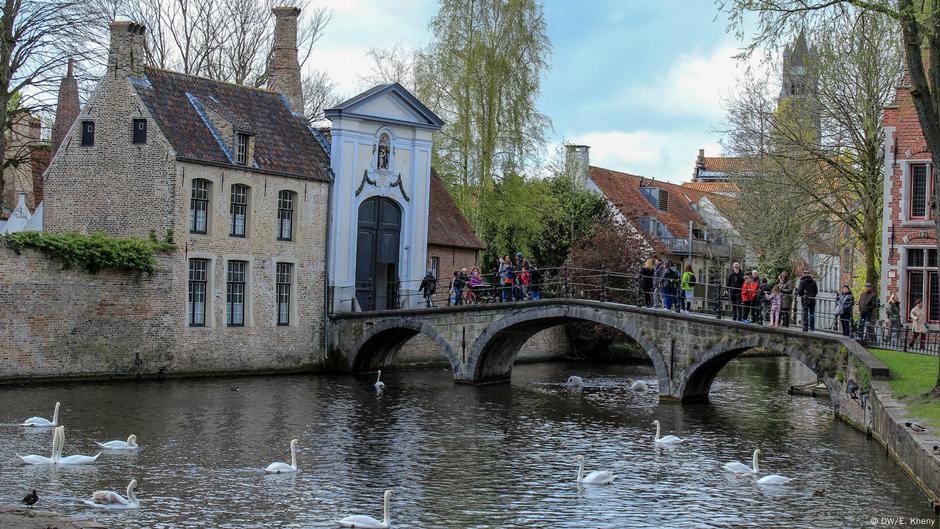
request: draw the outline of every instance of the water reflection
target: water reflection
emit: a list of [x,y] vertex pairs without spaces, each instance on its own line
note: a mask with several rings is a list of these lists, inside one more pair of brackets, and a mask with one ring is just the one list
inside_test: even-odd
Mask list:
[[[694,405],[659,404],[655,390],[639,392],[625,388],[626,378],[642,378],[655,388],[655,376],[650,366],[516,365],[512,384],[475,387],[453,384],[445,370],[385,373],[386,390],[376,393],[372,377],[280,377],[0,388],[0,446],[7,465],[0,467],[0,503],[14,503],[33,487],[40,490],[41,506],[97,520],[111,527],[335,527],[335,520],[358,512],[381,518],[382,491],[392,487],[392,520],[395,527],[726,527],[730,525],[778,527],[841,527],[865,525],[870,516],[893,515],[932,517],[922,495],[876,444],[832,417],[828,401],[786,395],[789,385],[814,379],[808,370],[786,358],[739,360],[728,365],[713,385],[711,403]],[[142,449],[135,453],[104,453],[96,466],[52,469],[15,465],[13,454],[47,449],[49,434],[26,431],[14,423],[58,401],[62,401],[61,421],[76,452],[93,448],[93,441],[137,436]],[[78,505],[96,489],[122,490],[136,476],[142,508],[139,512],[93,512]],[[728,460],[748,461],[754,448],[762,448],[761,471],[798,478],[787,487],[759,487],[752,476],[736,477],[720,468]],[[587,470],[606,469],[619,476],[611,486],[576,488],[576,455],[586,455]],[[300,474],[266,475],[262,469],[272,461],[284,460],[289,440],[298,437]],[[676,448],[653,447],[653,418],[662,421],[663,431],[689,439]],[[564,384],[570,374],[583,376],[585,388],[570,392]]]

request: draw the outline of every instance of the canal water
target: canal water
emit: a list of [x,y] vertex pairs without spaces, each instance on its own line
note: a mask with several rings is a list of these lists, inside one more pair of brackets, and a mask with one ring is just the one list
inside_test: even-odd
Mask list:
[[[351,513],[381,517],[382,491],[393,488],[391,511],[394,528],[526,528],[745,527],[816,528],[871,527],[870,519],[897,516],[935,519],[923,495],[875,442],[833,418],[828,400],[787,396],[789,385],[814,379],[809,370],[785,357],[734,360],[716,379],[709,405],[660,404],[654,391],[638,393],[623,387],[629,376],[655,382],[651,367],[552,363],[515,366],[511,385],[455,386],[446,368],[385,373],[386,390],[377,395],[372,379],[337,376],[292,376],[2,387],[0,395],[0,504],[15,503],[32,488],[39,490],[41,508],[96,520],[110,527],[190,528],[335,527],[335,521]],[[96,453],[94,442],[137,436],[142,449],[134,454],[103,453],[96,465],[59,468],[20,465],[13,454],[49,454],[51,431],[28,431],[15,423],[33,415],[49,416],[56,400],[62,401],[61,423],[66,426],[65,455]],[[124,490],[130,478],[137,478],[140,511],[98,512],[80,504],[96,489]],[[788,486],[764,487],[722,471],[722,463],[733,460],[748,461],[757,446],[762,449],[761,471],[796,478]],[[606,469],[618,475],[612,486],[577,489],[575,456],[586,456],[586,470]],[[273,461],[289,461],[288,442],[298,437],[300,474],[268,476],[260,470]],[[664,432],[689,439],[672,450],[653,447],[653,419],[661,420]],[[570,392],[563,383],[572,374],[583,376],[586,388]]]

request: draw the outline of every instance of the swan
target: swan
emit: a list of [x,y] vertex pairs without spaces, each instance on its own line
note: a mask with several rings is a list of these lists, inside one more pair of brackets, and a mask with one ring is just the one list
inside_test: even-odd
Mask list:
[[753,466],[749,467],[741,462],[735,461],[724,464],[723,468],[728,471],[738,474],[746,474],[744,473],[756,474],[759,472],[758,461],[758,457],[761,452],[760,449],[755,449],[753,453]]
[[341,527],[371,529],[386,529],[390,528],[389,502],[392,493],[391,489],[384,492],[384,518],[381,522],[370,516],[362,515],[355,515],[346,517],[338,522]]
[[794,479],[790,478],[775,474],[771,474],[758,479],[757,483],[760,485],[780,485],[788,483]]
[[381,380],[381,370],[379,370],[375,384],[374,383],[375,388],[379,390],[384,389],[385,385]]
[[96,441],[97,445],[105,449],[114,450],[137,450],[139,447],[136,441],[136,435],[131,434],[126,441],[118,440],[114,440],[102,443]]
[[61,451],[59,444],[59,438],[58,434],[54,429],[53,434],[53,440],[51,457],[47,457],[33,454],[25,456],[17,455],[24,463],[37,465],[44,464],[48,465],[57,463],[57,456]]
[[686,440],[673,435],[669,435],[660,437],[660,424],[658,420],[654,420],[653,423],[656,428],[656,433],[654,439],[654,444],[665,445],[679,444]]
[[567,379],[566,385],[570,388],[578,388],[583,387],[583,379],[579,376],[569,376],[568,381]]
[[22,424],[22,426],[33,427],[54,427],[58,426],[58,418],[60,406],[60,402],[56,402],[54,409],[54,413],[51,421],[41,417],[36,416],[26,419]]
[[607,471],[592,471],[587,476],[583,476],[584,462],[584,456],[578,455],[576,459],[578,461],[579,465],[577,480],[578,486],[582,484],[597,485],[607,485],[612,483],[616,476]]
[[291,465],[281,462],[272,463],[267,467],[264,470],[269,473],[287,473],[296,472],[299,470],[297,464],[296,451],[299,441],[296,439],[292,439],[290,443],[291,461]]
[[68,465],[79,465],[95,463],[98,458],[101,454],[100,452],[94,456],[76,455],[62,457],[61,454],[64,448],[65,429],[63,425],[56,427],[56,433],[59,437],[58,453],[55,456],[56,459],[55,464]]
[[648,390],[648,386],[645,381],[639,380],[627,379],[628,389],[636,391],[644,391]]
[[114,491],[94,491],[91,500],[82,500],[86,505],[97,508],[112,509],[138,509],[140,504],[134,493],[137,484],[136,479],[132,479],[128,485],[126,491],[126,498]]

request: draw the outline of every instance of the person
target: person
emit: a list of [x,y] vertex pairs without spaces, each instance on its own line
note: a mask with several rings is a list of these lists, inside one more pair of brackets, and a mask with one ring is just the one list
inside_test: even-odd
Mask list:
[[744,276],[741,270],[740,263],[734,261],[731,271],[727,277],[726,282],[726,287],[728,292],[728,296],[732,309],[732,320],[737,321],[743,320],[743,310],[741,294],[741,290],[744,283]]
[[896,292],[890,292],[887,302],[887,313],[888,317],[890,334],[892,337],[896,336],[902,327],[901,316],[900,303]]
[[514,282],[514,277],[512,264],[508,254],[502,258],[498,274],[500,284],[501,282],[500,298],[502,302],[511,301],[512,293],[512,289]]
[[848,285],[843,285],[839,296],[838,296],[835,310],[838,315],[842,333],[843,336],[851,336],[851,325],[852,313],[855,302],[854,297]]
[[643,306],[648,307],[653,307],[653,293],[654,289],[653,284],[654,279],[653,278],[655,272],[653,259],[647,259],[641,269],[640,274],[639,289],[640,289]]
[[792,302],[793,284],[787,271],[780,272],[778,279],[778,283],[780,295],[780,311],[781,315],[780,322],[780,326],[785,327],[789,326],[790,319],[790,315],[792,308]]
[[423,293],[427,308],[434,308],[432,297],[436,290],[437,281],[432,270],[428,270],[426,275],[423,279],[418,290]]
[[781,327],[782,295],[780,285],[779,283],[773,286],[768,296],[770,305],[770,326],[775,327]]
[[681,312],[687,312],[691,311],[692,303],[694,299],[694,291],[696,283],[696,277],[693,271],[691,264],[687,264],[684,269],[681,280],[681,288],[684,299]]
[[816,298],[818,294],[818,286],[808,269],[804,271],[797,288],[797,294],[802,300],[803,319],[802,326],[804,332],[808,330],[815,331],[815,318]]
[[481,272],[478,267],[473,267],[470,273],[467,283],[468,288],[465,297],[465,301],[469,304],[475,304],[480,302],[480,286],[482,283]]
[[663,305],[665,310],[670,310],[674,308],[678,312],[679,308],[676,302],[676,290],[678,286],[679,275],[678,270],[671,260],[665,263],[665,270],[661,282],[661,287],[663,299]]
[[653,308],[663,308],[665,300],[663,296],[662,285],[663,276],[666,272],[667,268],[664,261],[658,258],[655,260],[654,275]]
[[513,298],[516,300],[525,300],[527,297],[527,290],[523,280],[528,281],[526,271],[528,268],[528,263],[522,252],[518,252],[515,254],[516,260],[514,270]]
[[908,348],[913,348],[915,341],[920,340],[920,348],[921,350],[925,349],[925,343],[927,330],[926,323],[926,316],[922,308],[922,301],[917,299],[910,313],[912,335],[908,344]]
[[538,301],[540,299],[540,290],[542,279],[542,273],[535,263],[530,263],[529,276],[529,284],[531,299]]
[[771,288],[766,277],[760,279],[758,291],[759,291],[757,303],[759,307],[759,323],[763,324],[765,321],[769,321],[769,318],[771,306],[771,302],[770,298]]
[[758,285],[753,279],[751,275],[744,276],[744,283],[741,290],[741,300],[744,307],[743,315],[741,321],[744,323],[756,322],[757,317],[756,313],[758,304],[757,300],[758,294]]
[[869,340],[871,336],[871,324],[875,312],[878,306],[878,300],[877,296],[873,291],[871,283],[866,283],[863,291],[858,300],[859,318],[859,332],[863,340]]
[[449,299],[450,305],[463,305],[463,288],[466,283],[464,276],[460,271],[455,271],[451,284]]

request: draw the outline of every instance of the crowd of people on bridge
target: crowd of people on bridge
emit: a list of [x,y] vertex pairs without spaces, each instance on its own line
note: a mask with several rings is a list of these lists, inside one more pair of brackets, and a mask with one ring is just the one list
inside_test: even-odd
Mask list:
[[[479,267],[473,267],[469,270],[465,267],[459,270],[455,270],[449,280],[447,303],[449,306],[474,304],[492,301],[505,302],[541,299],[542,271],[521,252],[516,252],[514,261],[508,254],[501,258],[491,274],[483,275]],[[437,280],[433,270],[429,270],[422,281],[419,290],[429,308],[434,306],[433,298],[437,288]]]

